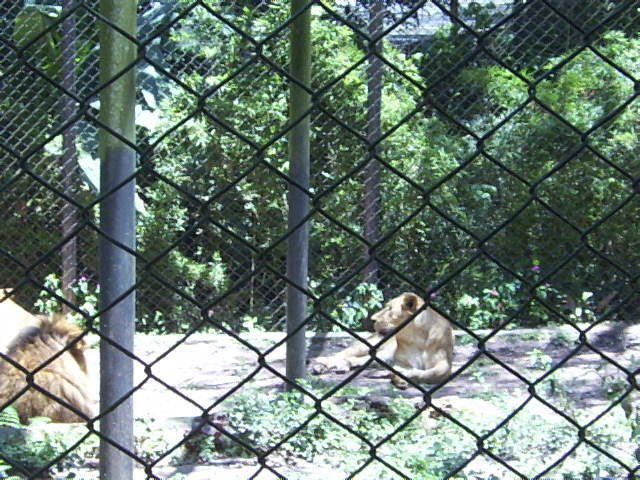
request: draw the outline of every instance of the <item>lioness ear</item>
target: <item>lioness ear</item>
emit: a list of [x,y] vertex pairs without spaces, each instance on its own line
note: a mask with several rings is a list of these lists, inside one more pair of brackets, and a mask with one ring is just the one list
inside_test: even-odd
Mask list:
[[417,310],[418,306],[418,298],[415,294],[409,293],[405,293],[404,296],[403,300],[402,309],[410,312],[414,312]]

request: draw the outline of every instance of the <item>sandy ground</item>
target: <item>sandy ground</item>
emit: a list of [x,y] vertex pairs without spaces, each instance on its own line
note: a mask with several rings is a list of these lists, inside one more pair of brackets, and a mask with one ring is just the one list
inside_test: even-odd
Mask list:
[[[551,381],[574,394],[577,408],[594,407],[608,403],[602,388],[603,380],[626,379],[626,374],[615,365],[634,371],[640,366],[640,325],[623,327],[608,325],[591,330],[586,337],[589,346],[580,346],[578,333],[572,328],[506,331],[487,341],[483,352],[475,345],[458,336],[455,352],[453,379],[433,393],[434,402],[440,400],[443,404],[493,391],[509,392],[516,396],[528,396],[528,386],[522,379],[534,382],[543,376],[546,368],[560,365],[555,373],[538,384],[538,391]],[[178,335],[156,336],[137,336],[135,344],[136,363],[135,376],[137,389],[133,395],[135,417],[140,418],[185,418],[197,416],[223,398],[231,390],[242,384],[239,390],[254,387],[270,390],[281,390],[283,386],[285,347],[281,343],[283,336],[279,333],[242,334],[242,341],[252,344],[253,350],[232,337],[212,334],[196,334],[186,338]],[[356,375],[350,385],[370,387],[373,395],[391,396],[400,395],[409,398],[422,399],[424,393],[412,387],[402,392],[391,386],[383,369],[369,368]],[[317,356],[330,354],[349,344],[352,338],[345,334],[308,335],[309,361]],[[97,374],[99,353],[94,347],[88,354],[96,399],[98,389]],[[329,373],[319,376],[320,380],[331,384],[341,382],[352,374]]]
[[[571,408],[579,410],[584,419],[597,415],[611,404],[604,387],[610,381],[624,381],[627,375],[620,367],[637,373],[640,362],[640,326],[605,325],[592,330],[586,336],[587,345],[580,346],[578,332],[569,328],[556,329],[516,330],[503,332],[480,345],[461,335],[457,335],[453,377],[445,385],[431,392],[432,405],[450,412],[466,409],[487,410],[497,407],[490,402],[496,392],[505,394],[516,403],[526,400],[530,395],[528,382],[536,382],[534,391],[542,397],[561,389]],[[226,397],[244,389],[258,387],[265,393],[282,391],[283,384],[285,348],[281,343],[284,335],[278,333],[243,334],[240,340],[216,334],[196,334],[187,338],[177,335],[136,337],[135,345],[136,365],[135,369],[134,416],[141,421],[136,422],[137,438],[150,425],[154,432],[150,434],[169,444],[179,443],[188,432],[194,418],[211,408],[213,412],[224,412]],[[345,473],[303,464],[277,466],[282,478],[263,470],[252,459],[229,459],[213,465],[156,466],[153,471],[157,478],[241,480],[252,478],[267,480],[275,478],[325,480],[344,478]],[[407,397],[419,405],[424,404],[424,392],[414,388],[401,391],[392,386],[381,368],[369,368],[359,373],[326,374],[314,378],[330,387],[351,377],[350,385],[368,388],[370,393],[360,400],[373,407],[379,406],[396,396]],[[318,356],[330,354],[350,344],[351,338],[344,334],[308,335],[309,362]],[[99,350],[95,347],[88,352],[94,395],[98,393]],[[77,477],[89,480],[97,477],[96,469],[74,470]],[[545,404],[535,400],[530,403],[537,413],[555,415]],[[558,367],[551,376],[544,373],[549,367]],[[148,478],[140,468],[135,478]],[[335,397],[349,394],[339,389]],[[482,339],[489,332],[478,332]],[[640,395],[635,391],[635,402]]]

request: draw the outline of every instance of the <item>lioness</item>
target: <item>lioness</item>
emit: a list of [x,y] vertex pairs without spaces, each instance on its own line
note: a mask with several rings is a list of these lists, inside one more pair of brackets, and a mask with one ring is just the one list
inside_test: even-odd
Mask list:
[[[385,362],[394,364],[394,369],[406,377],[419,382],[440,383],[451,374],[454,339],[450,322],[431,308],[426,308],[418,314],[402,329],[390,336],[394,329],[413,316],[424,304],[424,299],[413,293],[405,293],[388,302],[383,308],[372,316],[375,333],[366,340],[371,344],[375,344],[387,337],[385,342],[376,350],[376,357]],[[365,364],[370,358],[369,347],[360,341],[332,356],[316,358],[313,373],[322,373],[328,370],[343,372]],[[408,388],[408,383],[398,375],[393,375],[392,382],[399,388]]]

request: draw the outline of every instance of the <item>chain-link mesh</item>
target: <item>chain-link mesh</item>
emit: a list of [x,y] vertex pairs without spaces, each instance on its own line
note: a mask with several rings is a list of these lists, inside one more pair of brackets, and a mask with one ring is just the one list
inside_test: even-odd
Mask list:
[[[639,311],[639,131],[640,17],[638,2],[557,0],[477,2],[465,1],[311,0],[313,60],[311,126],[309,301],[310,358],[354,338],[383,299],[414,290],[451,321],[458,332],[453,375],[440,386],[414,383],[403,393],[363,368],[297,382],[284,374],[286,268],[289,106],[289,30],[302,12],[291,15],[287,1],[138,1],[136,143],[137,279],[137,332],[171,335],[141,336],[132,355],[138,370],[133,396],[136,416],[136,452],[127,452],[150,479],[209,468],[202,479],[238,471],[238,478],[388,478],[638,478],[638,333],[635,324]],[[98,334],[98,258],[100,187],[99,142],[100,112],[99,29],[111,26],[96,1],[22,2],[0,0],[0,200],[2,207],[0,287],[13,290],[5,299],[34,312],[70,311],[93,339]],[[14,437],[1,436],[0,467],[30,478],[55,467],[91,479],[99,423],[91,420],[46,454],[8,446]],[[24,370],[30,388],[39,388],[36,374]],[[97,377],[96,352],[88,350],[89,363]]]

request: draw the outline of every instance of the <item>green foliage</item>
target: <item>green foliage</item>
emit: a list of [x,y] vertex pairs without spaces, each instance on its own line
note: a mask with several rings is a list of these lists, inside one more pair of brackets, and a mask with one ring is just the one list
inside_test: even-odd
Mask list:
[[[331,317],[339,322],[340,325],[351,329],[361,329],[365,319],[383,306],[384,300],[384,294],[375,284],[367,283],[362,283],[353,288],[353,294],[346,297],[343,303],[339,304],[331,313]],[[343,331],[341,327],[334,325],[332,330],[339,331]]]
[[[86,433],[84,427],[51,424],[49,419],[42,417],[33,417],[26,426],[21,424],[16,409],[11,406],[0,411],[0,452],[3,457],[10,459],[12,464],[20,468],[14,468],[0,460],[0,479],[7,480],[18,480],[26,478],[63,478],[56,473],[65,470],[85,465],[89,459],[95,460],[98,448],[98,437],[94,435],[84,438],[82,443],[74,449],[70,450]],[[75,474],[69,473],[65,478],[75,478]]]
[[4,461],[0,459],[0,479],[9,480],[21,480],[21,477],[14,475],[10,474],[11,466],[6,464],[5,463]]
[[[186,255],[178,248],[167,253],[167,263],[171,269],[171,276],[175,275],[176,281],[176,287],[186,294],[197,298],[221,291],[228,282],[226,274],[226,266],[221,260],[220,253],[216,251],[209,255],[205,251],[198,252],[199,259],[195,259],[190,255]],[[150,311],[142,311],[138,318],[137,331],[144,332],[152,332],[157,334],[187,331],[194,323],[200,319],[200,310],[195,304],[182,300],[180,296],[174,293],[168,293],[161,301],[174,307],[167,314],[163,308],[157,308]],[[147,295],[152,298],[158,295],[154,292],[155,284],[151,283],[140,287],[141,295]],[[238,326],[234,322],[234,327]]]
[[499,325],[507,319],[508,311],[508,307],[514,307],[509,304],[513,295],[517,290],[518,286],[517,282],[509,282],[495,289],[483,289],[481,297],[475,297],[468,294],[463,294],[459,299],[457,305],[460,318],[467,319],[468,325],[472,329],[493,327]]
[[0,426],[3,427],[19,428],[21,425],[18,414],[16,408],[12,406],[8,406],[0,412]]
[[[630,33],[637,21],[604,23],[593,36],[592,48],[576,51],[585,40],[544,7],[527,7],[510,21],[488,32],[504,14],[500,7],[470,2],[460,14],[475,31],[489,33],[476,56],[477,38],[459,25],[446,26],[413,50],[384,41],[384,59],[396,68],[384,67],[381,117],[383,134],[375,155],[404,178],[383,167],[380,180],[381,235],[394,234],[376,247],[379,258],[424,288],[437,284],[478,253],[478,245],[520,277],[508,279],[499,268],[479,270],[439,296],[440,307],[473,328],[491,327],[508,321],[514,312],[526,307],[513,323],[537,325],[560,320],[543,305],[544,301],[571,318],[587,322],[602,314],[595,307],[601,299],[640,272],[638,223],[640,202],[632,199],[623,209],[616,208],[633,194],[633,182],[640,173],[639,121],[640,102],[624,103],[633,96],[640,69],[640,39]],[[202,308],[221,296],[228,299],[215,310],[216,320],[238,331],[272,329],[281,315],[285,250],[287,182],[275,172],[288,173],[286,136],[279,137],[288,125],[288,79],[273,64],[288,68],[288,30],[276,30],[289,16],[287,2],[232,2],[213,0],[206,4],[246,34],[240,34],[201,5],[189,9],[171,28],[145,45],[145,53],[156,65],[178,77],[181,86],[148,64],[139,71],[138,137],[142,152],[138,177],[139,329],[145,332],[183,332],[202,321]],[[359,167],[370,153],[367,143],[367,46],[363,37],[321,8],[313,8],[313,89],[317,91],[311,116],[311,187],[317,211],[311,225],[310,283],[319,295],[334,290],[364,254],[364,244],[335,222],[363,235],[362,200],[366,178]],[[11,144],[21,154],[43,139],[59,120],[51,85],[27,68],[20,76],[7,76],[8,90],[17,94],[0,100],[6,124],[26,131]],[[325,310],[349,327],[356,327],[385,298],[398,294],[399,280],[389,269],[382,269],[379,284],[368,291],[331,294]],[[23,212],[11,212],[1,239],[13,255],[29,265],[61,239],[25,224]],[[28,6],[14,15],[13,40],[25,47],[60,15],[57,8]],[[162,1],[140,3],[142,39],[176,17],[190,2]],[[24,52],[41,72],[59,70],[60,27],[42,36]],[[81,89],[91,90],[95,37],[79,23],[76,66]],[[23,174],[14,187],[25,194],[30,225],[43,221],[53,193],[31,191],[29,177]],[[562,268],[532,294],[529,281],[539,278],[531,265],[550,273],[585,241],[607,259],[589,258]],[[54,165],[61,149],[54,142],[28,159],[34,165]],[[94,286],[80,293],[83,311],[92,312]],[[93,150],[80,133],[76,140],[84,165]],[[562,8],[568,17],[589,10],[573,0]],[[44,297],[37,306],[46,313],[59,306]],[[544,25],[539,39],[522,22]],[[249,285],[250,274],[261,278],[259,286]],[[231,288],[251,294],[224,296]],[[608,9],[594,1],[593,8],[601,13]],[[583,302],[584,291],[593,292],[593,298]]]
[[[82,312],[88,316],[92,316],[96,314],[98,305],[100,287],[85,276],[81,276],[71,287],[76,299],[75,304]],[[46,290],[41,290],[39,297],[34,306],[40,312],[47,315],[62,311],[62,303],[54,296]],[[45,287],[52,291],[59,297],[64,297],[60,279],[57,275],[52,273],[47,276],[44,283]],[[73,313],[76,321],[83,322],[85,317],[78,313]]]
[[[292,428],[310,419],[305,427],[277,448],[277,453],[293,464],[298,459],[321,464],[345,471],[355,470],[369,458],[368,448],[358,436],[374,441],[381,439],[399,425],[401,421],[414,413],[416,408],[402,398],[391,400],[388,411],[378,412],[361,403],[367,391],[360,389],[346,389],[347,397],[337,404],[323,401],[323,409],[330,415],[337,418],[357,435],[333,422],[330,418],[321,414],[317,416],[314,404],[297,392],[289,392],[270,395],[258,390],[247,391],[235,396],[227,408],[228,429],[236,434],[240,439],[261,452],[269,451],[292,433]],[[463,455],[473,448],[473,442],[458,432],[459,437],[457,442],[446,441],[447,437],[456,433],[457,427],[442,421],[433,431],[427,431],[419,420],[411,423],[397,436],[380,448],[380,452],[389,462],[412,476],[433,479],[440,478],[463,461]],[[203,446],[202,455],[209,459],[239,455],[254,456],[250,452],[232,441],[226,442],[226,448],[214,445],[213,441],[209,440]],[[396,478],[383,468],[378,466],[374,471],[367,468],[367,474],[381,479]],[[433,455],[426,456],[425,451],[430,451]]]
[[529,367],[539,369],[544,372],[548,371],[551,366],[553,362],[552,358],[542,350],[538,348],[535,348],[528,353],[529,361]]
[[30,5],[21,10],[15,20],[13,34],[14,41],[18,47],[27,49],[31,55],[35,56],[40,64],[44,67],[47,74],[54,78],[58,76],[60,65],[60,54],[58,46],[59,40],[56,30],[50,30],[53,24],[60,16],[61,8],[52,6]]
[[[319,414],[313,402],[297,392],[271,393],[255,389],[244,390],[225,402],[223,408],[224,428],[258,452],[269,453],[284,458],[290,466],[299,461],[321,464],[342,472],[352,472],[369,459],[369,448],[358,436],[375,443],[397,429],[416,414],[416,408],[408,399],[392,398],[384,409],[374,409],[364,401],[371,392],[361,388],[341,389],[339,401],[323,401],[322,408],[328,415]],[[410,478],[438,479],[445,477],[473,456],[476,451],[476,438],[446,418],[425,412],[413,419],[379,447],[377,453]],[[549,410],[526,408],[483,442],[486,448],[499,457],[532,476],[546,468],[552,460],[575,444],[577,432],[574,426]],[[596,478],[625,476],[622,467],[594,449],[580,447],[552,471],[555,478]],[[617,407],[587,430],[588,440],[619,452],[628,451],[617,458],[632,466],[631,451],[633,444],[632,429],[621,408]],[[494,394],[481,401],[486,405],[481,416],[471,399],[468,408],[457,402],[455,417],[478,433],[494,428],[516,406],[509,394]],[[200,460],[213,462],[225,457],[255,456],[254,452],[243,447],[240,443],[221,434],[201,438],[194,447]],[[454,479],[488,478],[491,474],[500,476],[498,465],[474,462]],[[396,479],[396,475],[374,461],[357,478]],[[307,388],[320,395],[326,390],[306,384]],[[573,414],[572,408],[562,403],[564,413]],[[306,422],[305,426],[293,436],[293,431]],[[334,418],[339,420],[349,430],[333,422]]]
[[159,428],[160,423],[152,418],[136,418],[135,441],[135,453],[145,462],[152,464],[160,456],[171,450],[174,445],[169,439],[167,434],[161,434]]
[[[579,299],[574,299],[547,284],[541,285],[535,289],[535,294],[531,300],[531,295],[521,281],[511,281],[500,284],[494,288],[483,288],[480,295],[472,295],[464,292],[458,299],[452,314],[456,318],[460,318],[470,329],[493,328],[506,324],[519,325],[541,325],[561,322],[563,318],[555,314],[547,305],[553,308],[573,322],[584,323],[590,323],[596,320],[595,311],[597,307],[591,292],[583,292]],[[532,267],[537,270],[537,266]]]
[[[299,462],[322,465],[347,474],[361,467],[369,458],[369,448],[359,436],[373,443],[387,439],[377,448],[377,454],[409,477],[433,480],[444,478],[469,460],[477,450],[476,438],[446,418],[428,410],[419,415],[412,401],[399,397],[389,399],[384,408],[373,408],[368,399],[372,393],[369,389],[346,387],[339,392],[339,399],[322,401],[322,414],[313,402],[298,392],[273,393],[260,389],[243,389],[219,406],[214,423],[234,435],[235,440],[213,429],[211,434],[195,437],[187,442],[184,453],[174,452],[176,462],[180,458],[203,463],[218,463],[221,459],[242,457],[253,458],[256,454],[269,452],[269,459],[279,458],[294,467]],[[528,475],[534,476],[576,443],[577,431],[573,425],[543,406],[533,402],[484,441],[485,448]],[[11,425],[21,437],[20,441],[3,442],[2,454],[18,461],[29,473],[44,467],[78,439],[77,433],[49,430],[46,423],[37,421],[26,428],[18,424],[16,410],[8,408],[0,416],[0,425]],[[603,448],[624,464],[634,466],[633,451],[637,442],[637,418],[627,417],[623,406],[616,406],[586,430],[588,441]],[[550,473],[555,478],[583,478],[624,477],[625,472],[621,465],[583,443]],[[477,433],[492,430],[519,403],[506,392],[483,395],[483,415],[478,415],[477,397],[468,403],[456,402],[455,418]],[[152,421],[143,423],[136,438],[137,455],[152,463],[173,443],[159,433],[161,425]],[[461,480],[507,475],[499,465],[473,462],[453,478]],[[77,468],[96,456],[97,438],[91,437],[57,468]],[[396,475],[375,461],[355,478],[397,479]],[[567,415],[574,416],[576,412],[568,401],[569,396],[555,396],[552,403]],[[325,387],[304,384],[305,388],[320,396],[328,392]],[[0,464],[0,479],[11,472],[8,466]]]
[[[553,415],[549,410],[543,413],[534,412],[518,415],[490,437],[488,445],[491,450],[505,460],[511,463],[522,472],[531,473],[540,471],[576,443],[577,429],[558,415]],[[583,444],[563,462],[552,471],[554,477],[566,479],[579,478],[594,480],[600,478],[617,478],[626,476],[625,470],[616,462]],[[590,441],[616,454],[618,459],[627,465],[633,465],[631,430],[624,416],[621,408],[617,408],[586,431]]]
[[5,464],[1,459],[0,461],[0,479],[11,480],[21,480],[20,477],[13,475],[9,474],[10,466]]
[[[0,412],[0,427],[9,427],[10,431],[5,429],[0,447],[3,456],[7,458],[20,467],[20,472],[25,472],[29,474],[34,474],[43,470],[46,471],[55,460],[62,454],[67,451],[68,446],[72,444],[77,436],[75,433],[51,432],[44,427],[49,423],[49,419],[36,417],[30,419],[30,424],[26,427],[20,424],[17,412],[12,406]],[[0,479],[4,473],[12,472],[13,468],[0,464]],[[23,478],[19,476],[13,477],[9,476],[8,478]]]
[[[12,405],[0,411],[0,428],[6,431],[7,427],[16,430],[20,430],[21,426],[17,411]],[[0,458],[0,479],[13,480],[20,480],[20,477],[10,474],[13,467]],[[0,441],[0,452],[5,457],[5,450],[4,446],[8,441],[8,436],[5,437],[6,433],[3,433],[3,438],[7,438],[7,440]]]

